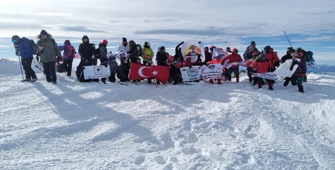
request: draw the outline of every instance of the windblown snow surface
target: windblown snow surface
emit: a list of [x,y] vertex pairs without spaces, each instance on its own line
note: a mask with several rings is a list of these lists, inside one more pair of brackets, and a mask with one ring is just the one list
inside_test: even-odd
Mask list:
[[268,90],[266,85],[261,89],[250,85],[244,72],[241,76],[241,83],[225,82],[220,85],[201,82],[190,85],[156,85],[143,82],[137,85],[131,83],[127,86],[116,83],[79,83],[73,75],[67,78],[66,73],[57,73],[59,83],[55,85],[46,82],[43,73],[37,69],[38,82],[32,83],[22,83],[19,62],[4,59],[0,60],[0,105],[0,169],[130,169],[134,170],[147,169],[177,170],[218,169],[270,169],[274,170],[293,169],[335,169],[335,66],[319,65],[308,73],[308,82],[304,83],[305,93],[299,93],[296,86],[283,87],[283,81],[276,81],[273,91]]

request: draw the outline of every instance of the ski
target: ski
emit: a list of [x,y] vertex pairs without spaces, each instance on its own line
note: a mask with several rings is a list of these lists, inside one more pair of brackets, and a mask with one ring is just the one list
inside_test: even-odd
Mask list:
[[127,83],[119,82],[118,81],[119,84],[128,86],[128,84]]

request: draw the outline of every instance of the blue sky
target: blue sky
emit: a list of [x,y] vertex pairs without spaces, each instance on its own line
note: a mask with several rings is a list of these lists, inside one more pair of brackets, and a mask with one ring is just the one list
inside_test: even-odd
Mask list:
[[31,0],[1,1],[0,12],[1,17],[0,22],[0,58],[16,57],[9,37],[15,34],[37,40],[36,35],[43,29],[51,33],[58,43],[62,44],[65,39],[70,39],[77,49],[83,35],[88,35],[93,43],[97,44],[104,39],[109,40],[109,50],[114,51],[121,42],[121,38],[125,37],[138,43],[142,44],[146,41],[150,42],[154,51],[160,46],[164,45],[170,53],[174,53],[174,48],[180,41],[202,41],[205,46],[213,45],[224,48],[228,46],[232,48],[238,48],[241,54],[252,40],[256,41],[257,47],[262,50],[266,45],[271,45],[281,58],[285,53],[286,48],[290,46],[285,36],[285,30],[294,48],[300,47],[313,51],[316,61],[320,63],[335,63],[335,35],[333,18],[335,18],[335,0],[324,0],[320,1],[310,0],[299,1],[295,0],[256,0],[252,1],[242,0],[227,1],[217,0],[185,0],[181,1],[173,0],[166,1],[154,0],[126,0],[122,1],[116,0],[97,0],[93,1],[83,0],[55,0],[51,1]]

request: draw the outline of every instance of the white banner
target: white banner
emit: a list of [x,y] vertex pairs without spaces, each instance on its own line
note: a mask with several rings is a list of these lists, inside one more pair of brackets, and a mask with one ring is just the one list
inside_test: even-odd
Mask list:
[[298,65],[295,65],[292,70],[291,72],[290,68],[293,60],[292,59],[288,59],[277,68],[276,69],[274,72],[258,73],[253,73],[252,76],[254,77],[258,77],[272,80],[276,80],[280,78],[291,77],[295,71],[298,67]]
[[274,75],[275,74],[281,77],[281,78],[290,77],[292,76],[295,71],[298,67],[298,65],[295,65],[292,70],[291,72],[290,68],[293,60],[291,59],[286,60],[283,64],[282,62],[281,65],[274,71]]
[[85,80],[89,79],[106,78],[110,76],[110,70],[109,66],[107,67],[103,66],[105,65],[102,65],[98,66],[84,66],[84,78]]
[[194,81],[199,80],[201,79],[202,71],[202,67],[200,66],[193,66],[191,67],[184,67],[180,68],[181,73],[183,81]]
[[221,64],[220,64],[214,64],[207,66],[203,65],[202,68],[202,76],[203,80],[206,80],[204,81],[211,79],[221,79],[224,77],[222,76],[223,70],[222,71],[223,67]]

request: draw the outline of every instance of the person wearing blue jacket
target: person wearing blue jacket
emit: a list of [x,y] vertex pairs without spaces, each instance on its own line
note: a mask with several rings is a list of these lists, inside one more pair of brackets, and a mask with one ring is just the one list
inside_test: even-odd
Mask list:
[[16,55],[20,56],[21,57],[21,61],[25,74],[25,79],[21,81],[23,82],[35,82],[37,79],[36,75],[34,71],[31,66],[33,58],[33,47],[28,38],[24,37],[20,38],[18,35],[14,35],[13,37],[12,35],[12,41],[16,51]]

